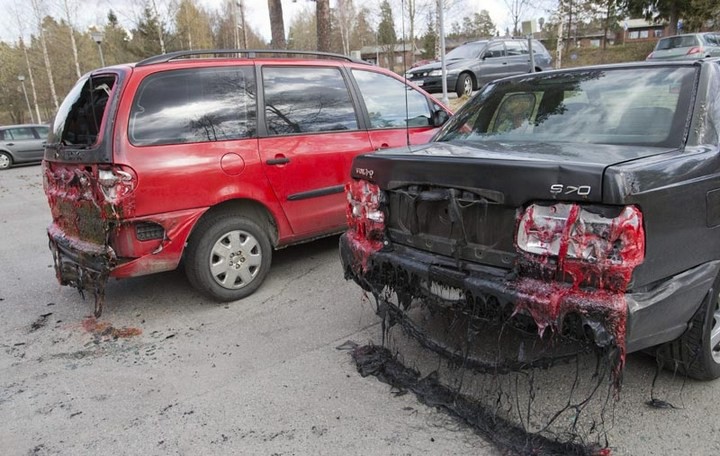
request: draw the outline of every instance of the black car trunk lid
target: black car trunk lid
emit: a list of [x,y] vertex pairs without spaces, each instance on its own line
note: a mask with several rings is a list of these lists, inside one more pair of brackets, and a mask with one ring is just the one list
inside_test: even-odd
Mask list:
[[487,143],[482,148],[454,143],[434,143],[420,148],[396,150],[358,157],[353,164],[352,177],[370,179],[384,190],[387,210],[386,226],[390,239],[394,242],[465,261],[510,268],[515,260],[514,242],[517,218],[526,205],[536,200],[599,203],[603,201],[603,173],[609,165],[663,152],[656,148],[596,145],[545,144],[530,146],[518,144]]

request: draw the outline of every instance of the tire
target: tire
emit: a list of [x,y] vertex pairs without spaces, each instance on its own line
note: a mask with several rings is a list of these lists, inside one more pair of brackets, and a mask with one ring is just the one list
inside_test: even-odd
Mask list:
[[259,288],[269,271],[272,258],[272,248],[267,234],[256,221],[250,218],[225,212],[214,215],[200,222],[189,239],[185,264],[185,271],[190,284],[197,290],[211,299],[222,302],[233,301],[247,297]]
[[460,74],[456,83],[456,93],[458,97],[467,96],[471,96],[473,89],[473,84],[472,79],[469,74],[465,73]]
[[0,151],[0,170],[4,170],[9,168],[13,165],[13,160],[11,156],[6,152]]
[[656,355],[661,363],[668,369],[677,371],[689,377],[699,380],[711,380],[720,378],[720,311],[718,295],[718,281],[691,320],[685,333],[679,338],[660,347]]

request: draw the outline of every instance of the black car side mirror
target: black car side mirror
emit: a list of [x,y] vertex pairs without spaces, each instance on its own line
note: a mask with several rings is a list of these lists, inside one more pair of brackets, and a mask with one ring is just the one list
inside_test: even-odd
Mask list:
[[439,127],[443,125],[448,121],[450,117],[448,113],[442,109],[438,109],[432,113],[432,126]]

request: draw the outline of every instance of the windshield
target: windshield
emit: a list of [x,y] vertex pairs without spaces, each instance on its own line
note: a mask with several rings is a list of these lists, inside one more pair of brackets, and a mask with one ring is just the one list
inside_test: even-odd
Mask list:
[[468,43],[460,46],[447,53],[446,59],[450,60],[463,59],[468,59],[477,58],[482,48],[484,48],[487,42],[485,41],[479,41],[481,42]]
[[442,130],[435,141],[463,140],[468,141],[579,142],[602,144],[624,144],[677,147],[682,144],[691,98],[691,93],[696,69],[689,67],[588,70],[549,74],[539,74],[488,85],[485,90],[465,105]]

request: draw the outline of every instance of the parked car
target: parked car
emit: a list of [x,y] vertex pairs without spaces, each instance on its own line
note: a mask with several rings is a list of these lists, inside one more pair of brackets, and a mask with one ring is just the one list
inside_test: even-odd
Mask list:
[[[487,82],[516,74],[527,73],[531,71],[527,39],[499,39],[483,40],[466,43],[447,53],[446,58],[447,84],[448,91],[453,91],[459,96],[468,96]],[[432,62],[407,71],[406,76],[409,80],[431,93],[443,92],[441,62]],[[535,71],[543,71],[551,69],[551,56],[542,44],[538,40],[533,40],[532,45],[535,62]]]
[[[656,352],[665,364],[698,379],[720,378],[720,172],[720,58],[692,62],[634,63],[546,72],[503,79],[490,84],[463,106],[428,145],[358,156],[352,164],[352,181],[347,188],[349,230],[341,237],[340,250],[345,274],[382,299],[391,296],[436,299],[469,312],[496,311],[509,323],[520,317],[531,320],[537,333],[559,334],[572,317],[595,345],[617,349],[616,367],[622,368],[625,353],[661,346]],[[410,300],[389,302],[397,312],[404,312]]]
[[0,170],[8,169],[14,164],[36,162],[40,162],[43,157],[44,146],[50,128],[46,125],[24,124],[20,125],[0,126]]
[[[183,258],[190,283],[205,295],[220,301],[240,300],[258,288],[269,271],[273,250],[344,230],[345,195],[343,190],[353,156],[389,147],[427,142],[451,113],[423,91],[406,85],[402,78],[386,70],[334,54],[321,54],[322,59],[297,52],[302,58],[259,58],[260,53],[276,55],[269,51],[182,51],[150,58],[133,65],[122,65],[96,70],[80,78],[58,110],[45,151],[44,170],[45,188],[53,219],[48,230],[58,281],[96,294],[96,313],[100,312],[106,278],[125,278],[175,269]],[[218,58],[185,58],[204,55]]]
[[711,57],[720,57],[720,32],[709,32],[707,33],[700,33],[677,35],[661,38],[657,43],[653,51],[648,56],[646,60],[652,61],[667,60],[701,59]]

